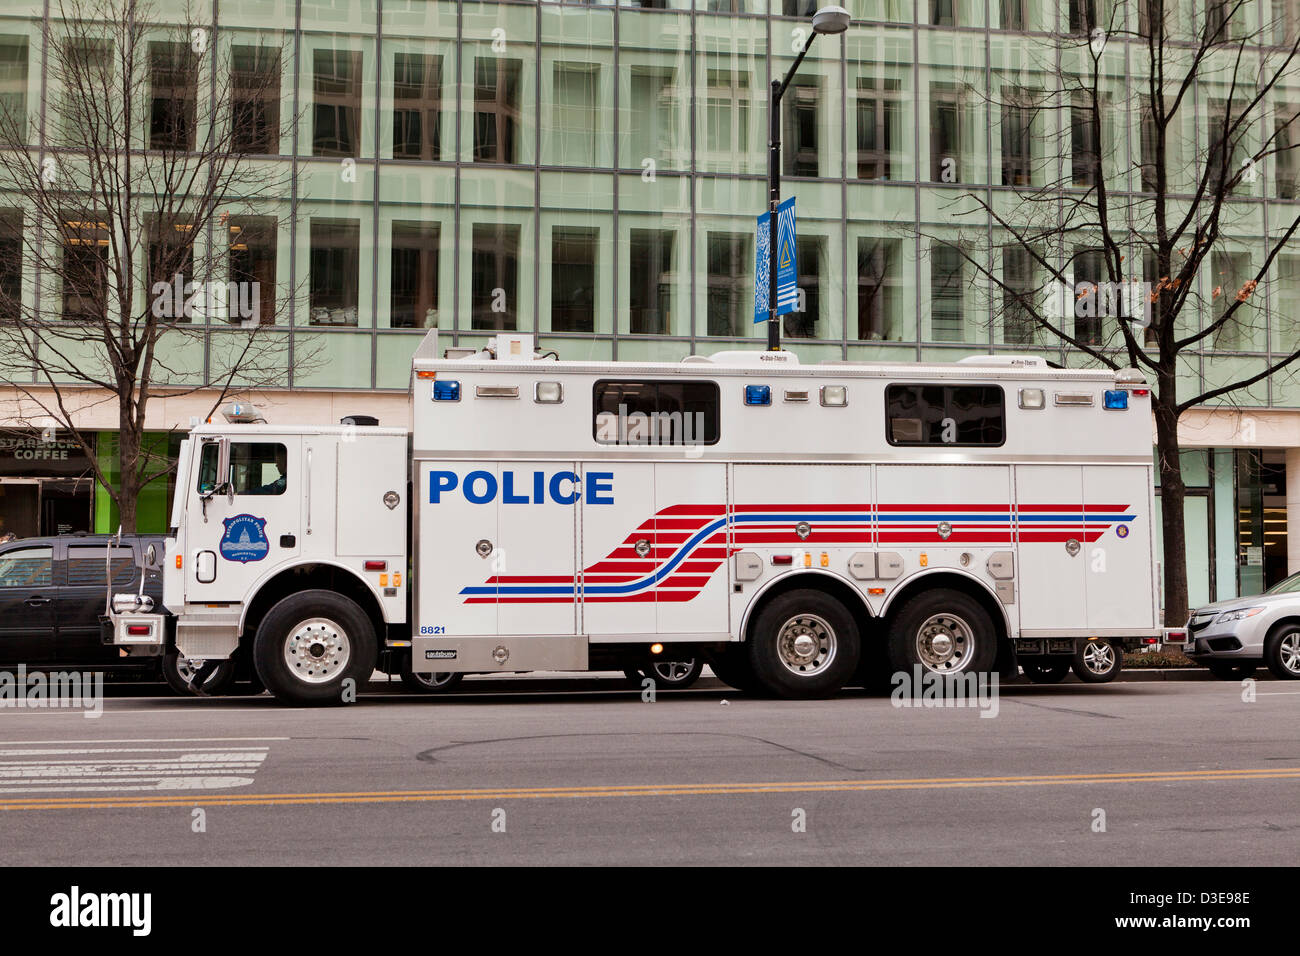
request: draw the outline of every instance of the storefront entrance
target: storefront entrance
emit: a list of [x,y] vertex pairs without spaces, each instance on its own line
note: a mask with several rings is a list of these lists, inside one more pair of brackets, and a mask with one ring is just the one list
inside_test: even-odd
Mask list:
[[7,433],[0,436],[0,540],[91,531],[93,527],[94,484],[90,464],[80,446],[73,441],[56,435],[33,433]]

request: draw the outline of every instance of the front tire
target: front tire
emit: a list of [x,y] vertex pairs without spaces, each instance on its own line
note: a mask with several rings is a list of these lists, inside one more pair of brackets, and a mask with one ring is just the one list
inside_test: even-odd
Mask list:
[[997,656],[997,632],[992,618],[979,601],[962,592],[945,588],[919,594],[906,601],[892,621],[889,639],[889,656],[893,671],[911,674],[918,664],[924,671],[945,675],[992,672]]
[[[234,659],[191,662],[173,647],[167,650],[162,659],[161,666],[163,678],[174,691],[184,696],[192,696],[198,694],[205,696],[218,696],[228,691],[235,679],[236,663]],[[196,670],[201,679],[195,683]]]
[[1025,675],[1030,681],[1036,684],[1053,684],[1061,682],[1070,671],[1071,667],[1071,662],[1068,658],[1064,660],[1032,661],[1027,663],[1022,661],[1021,665]]
[[1088,683],[1103,683],[1113,681],[1122,670],[1122,651],[1114,644],[1103,638],[1084,641],[1076,652],[1072,668],[1080,681]]
[[779,595],[766,604],[757,615],[749,636],[749,660],[758,683],[776,696],[788,699],[806,699],[828,697],[840,690],[854,675],[860,658],[860,638],[854,618],[840,602],[821,591],[802,588]]
[[376,666],[376,640],[372,621],[353,600],[332,591],[310,590],[285,597],[271,609],[261,622],[254,643],[254,662],[259,678],[277,699],[299,705],[340,704],[350,702],[345,695],[348,679],[354,681],[351,698],[355,699],[356,686],[365,681]]
[[1279,628],[1268,636],[1264,645],[1264,659],[1269,669],[1277,678],[1285,680],[1300,680],[1300,625],[1288,624]]

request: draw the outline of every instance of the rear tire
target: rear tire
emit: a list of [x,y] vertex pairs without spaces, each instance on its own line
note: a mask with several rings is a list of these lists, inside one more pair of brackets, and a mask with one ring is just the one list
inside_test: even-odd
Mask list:
[[459,684],[464,675],[456,672],[414,672],[409,654],[403,660],[399,670],[400,680],[407,689],[417,693],[432,694],[446,692]]
[[354,601],[333,591],[309,590],[286,597],[272,607],[259,625],[254,643],[254,662],[260,680],[279,701],[301,705],[348,704],[345,698],[346,680],[354,681],[352,698],[377,665],[376,640],[371,620]]
[[1300,625],[1288,624],[1277,629],[1266,638],[1264,645],[1264,659],[1269,669],[1277,678],[1285,680],[1300,680]]
[[1022,661],[1021,666],[1027,678],[1036,684],[1053,684],[1061,682],[1071,670],[1071,662],[1068,658],[1064,660],[1033,661],[1027,663]]
[[197,663],[200,673],[205,673],[197,691],[191,682],[196,669],[195,664],[185,658],[173,647],[166,651],[161,662],[162,677],[174,691],[184,696],[217,696],[226,693],[230,688],[235,678],[236,662],[233,658],[222,660],[210,660]]
[[1253,664],[1242,664],[1224,660],[1213,660],[1207,662],[1208,671],[1216,678],[1220,680],[1243,680],[1253,677],[1257,671],[1257,667]]
[[860,638],[854,618],[839,601],[819,590],[801,589],[779,595],[765,604],[756,617],[749,634],[749,660],[758,683],[777,697],[789,699],[807,699],[828,697],[840,690],[854,675],[860,658]]
[[1104,637],[1085,641],[1081,644],[1076,653],[1072,668],[1079,680],[1086,683],[1103,683],[1113,681],[1121,671],[1123,660],[1122,650]]
[[940,674],[990,673],[995,666],[997,655],[997,633],[993,619],[978,600],[962,592],[949,589],[937,589],[916,595],[905,602],[892,619],[889,636],[889,654],[892,670],[910,675],[918,664],[924,671]]

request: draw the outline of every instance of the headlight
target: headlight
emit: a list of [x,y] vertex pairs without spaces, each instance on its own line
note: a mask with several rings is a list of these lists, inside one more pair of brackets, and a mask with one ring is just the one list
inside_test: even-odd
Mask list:
[[1250,607],[1226,611],[1219,615],[1215,620],[1215,624],[1221,624],[1236,621],[1255,616],[1263,611],[1264,607]]

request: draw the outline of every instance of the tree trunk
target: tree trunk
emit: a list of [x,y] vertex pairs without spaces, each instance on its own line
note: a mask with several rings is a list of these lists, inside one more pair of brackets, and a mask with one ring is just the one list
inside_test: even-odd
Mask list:
[[1185,486],[1182,476],[1177,431],[1178,416],[1173,381],[1161,383],[1159,394],[1154,403],[1161,497],[1164,574],[1164,627],[1182,626],[1188,618],[1188,597],[1184,514]]
[[134,533],[137,529],[137,507],[140,490],[141,471],[139,462],[141,442],[141,437],[127,416],[122,415],[118,446],[118,470],[119,474],[118,501],[120,526],[124,533]]

